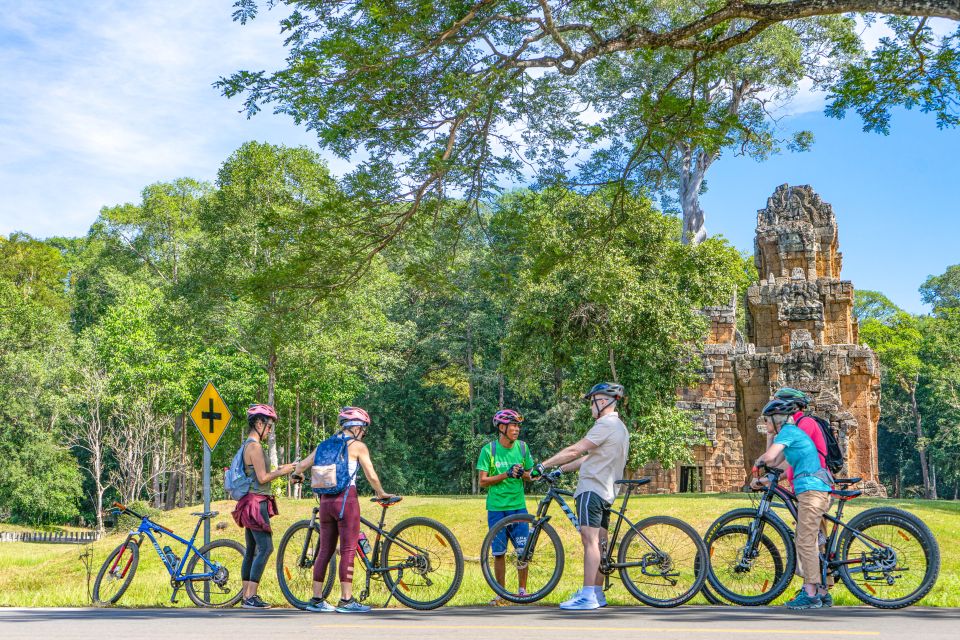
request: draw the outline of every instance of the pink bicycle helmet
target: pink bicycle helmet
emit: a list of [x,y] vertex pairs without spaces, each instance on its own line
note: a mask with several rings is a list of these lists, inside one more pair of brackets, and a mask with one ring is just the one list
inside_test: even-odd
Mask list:
[[275,420],[277,420],[277,414],[272,406],[264,404],[256,404],[248,407],[247,414],[248,418],[251,418],[255,416],[261,416]]
[[524,419],[522,415],[511,409],[505,409],[497,412],[493,417],[493,422],[494,426],[501,424],[507,425],[508,424],[515,423],[519,424],[523,422]]
[[358,426],[368,427],[371,422],[369,415],[364,409],[357,407],[343,407],[338,416],[338,423],[343,428],[348,428]]

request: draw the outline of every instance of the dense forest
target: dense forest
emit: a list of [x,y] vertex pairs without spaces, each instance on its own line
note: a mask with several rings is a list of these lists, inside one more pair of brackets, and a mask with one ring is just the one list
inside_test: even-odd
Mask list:
[[[726,302],[752,280],[752,259],[707,232],[700,202],[710,167],[725,152],[761,159],[814,144],[812,131],[783,132],[777,108],[789,102],[802,82],[829,94],[828,115],[856,112],[868,131],[889,132],[892,109],[916,107],[935,115],[938,127],[956,127],[960,31],[944,31],[928,18],[957,19],[957,8],[936,3],[783,3],[762,7],[737,3],[420,2],[414,4],[236,0],[234,18],[242,24],[281,4],[286,68],[239,71],[214,83],[226,97],[241,98],[248,116],[268,107],[316,133],[319,151],[352,162],[353,170],[337,179],[315,151],[250,142],[225,159],[213,184],[187,178],[147,185],[138,202],[104,207],[85,237],[35,239],[19,233],[0,239],[0,457],[0,518],[32,523],[83,522],[102,527],[101,506],[114,498],[166,508],[198,500],[201,443],[186,415],[206,381],[215,382],[236,418],[212,456],[214,469],[225,467],[244,435],[243,412],[251,402],[273,403],[282,416],[269,449],[272,464],[297,458],[330,432],[339,405],[361,404],[374,416],[369,438],[385,488],[398,493],[466,493],[478,490],[473,467],[479,446],[493,436],[489,418],[499,406],[518,408],[526,417],[523,437],[538,456],[580,436],[590,419],[578,396],[598,379],[619,380],[630,393],[623,412],[632,431],[630,464],[680,462],[701,438],[689,416],[674,407],[677,389],[697,380],[705,322],[697,309]],[[884,369],[880,435],[882,478],[894,495],[957,496],[960,479],[960,264],[920,285],[931,314],[910,316],[876,291],[857,294],[862,340],[876,349]],[[879,10],[889,35],[869,49],[854,11]]]
[[[374,416],[369,437],[385,486],[402,493],[469,493],[477,490],[473,467],[479,446],[491,438],[490,415],[501,406],[517,407],[526,417],[523,436],[536,454],[549,452],[578,437],[590,423],[579,394],[597,379],[616,379],[630,390],[624,412],[634,433],[630,463],[682,461],[699,436],[688,416],[674,408],[675,390],[696,379],[705,324],[696,309],[725,301],[749,281],[752,263],[719,237],[684,245],[679,217],[662,213],[645,197],[601,190],[585,195],[556,187],[509,192],[480,208],[452,198],[379,253],[365,251],[364,217],[314,151],[248,142],[222,163],[215,185],[187,179],[148,185],[139,203],[105,207],[85,237],[38,240],[18,233],[0,241],[0,412],[0,446],[7,470],[0,479],[1,517],[26,522],[82,521],[100,525],[99,506],[115,498],[167,508],[198,500],[201,441],[186,415],[206,380],[215,381],[236,417],[213,455],[213,470],[225,467],[245,433],[244,408],[254,402],[274,403],[282,417],[269,450],[274,463],[296,459],[331,431],[339,405],[360,404]],[[956,492],[960,438],[960,266],[922,285],[934,314],[911,317],[878,293],[864,292],[857,298],[862,338],[876,348],[884,364],[881,457],[884,479],[895,494]]]

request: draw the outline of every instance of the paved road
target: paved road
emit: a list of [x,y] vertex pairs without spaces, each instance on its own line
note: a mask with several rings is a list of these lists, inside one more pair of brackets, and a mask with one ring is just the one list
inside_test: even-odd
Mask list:
[[563,612],[554,608],[516,607],[512,608],[449,608],[424,613],[403,609],[387,609],[364,615],[314,614],[287,609],[265,611],[177,609],[0,609],[0,636],[3,640],[136,638],[140,640],[243,640],[247,638],[269,638],[359,640],[375,639],[394,640],[448,639],[467,640],[547,639],[552,640],[633,640],[652,637],[661,640],[723,639],[732,637],[773,639],[868,638],[908,640],[956,640],[960,635],[960,609],[911,608],[898,611],[886,611],[865,607],[844,607],[821,611],[793,612],[778,608],[686,607],[667,611],[638,607],[618,607],[590,613]]

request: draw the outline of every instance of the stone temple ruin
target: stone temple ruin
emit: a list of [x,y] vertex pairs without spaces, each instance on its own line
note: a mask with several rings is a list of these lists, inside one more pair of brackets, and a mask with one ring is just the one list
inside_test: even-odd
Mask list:
[[877,442],[881,374],[876,356],[868,347],[858,345],[858,323],[853,314],[853,284],[840,279],[841,263],[836,222],[831,206],[821,200],[811,187],[781,185],[768,200],[766,208],[758,211],[754,259],[761,280],[748,289],[746,299],[746,342],[736,327],[736,304],[704,310],[711,324],[703,354],[704,376],[700,386],[682,391],[679,405],[696,413],[711,444],[694,448],[694,464],[667,470],[653,463],[637,473],[654,477],[649,490],[664,492],[707,491],[737,491],[743,486],[753,462],[765,449],[765,433],[759,426],[760,410],[779,386],[796,387],[813,397],[811,411],[827,419],[837,430],[847,462],[846,475],[863,477],[866,493],[883,494],[883,487],[878,483]]

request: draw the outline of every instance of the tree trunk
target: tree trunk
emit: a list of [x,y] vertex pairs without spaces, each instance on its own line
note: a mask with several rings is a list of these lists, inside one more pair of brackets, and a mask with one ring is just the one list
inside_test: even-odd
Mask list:
[[938,500],[936,469],[935,465],[931,460],[930,465],[931,489],[931,499]]
[[181,413],[179,420],[181,426],[180,431],[180,464],[179,473],[180,489],[178,501],[178,506],[182,508],[186,505],[186,484],[187,462],[187,440],[186,417],[185,413]]
[[298,390],[296,395],[295,414],[295,432],[294,449],[295,457],[298,461],[300,458],[300,451],[301,447],[300,442],[300,418],[301,414],[300,409],[300,394]]
[[[468,372],[468,405],[471,416],[471,436],[476,436],[475,419],[473,415],[474,405],[474,367],[472,333],[472,329],[469,325],[467,328],[467,345],[466,360]],[[471,492],[474,496],[479,493],[478,474],[475,469],[471,468]]]
[[[295,409],[295,427],[294,450],[295,460],[300,461],[300,414],[300,393],[298,389],[296,396]],[[294,489],[294,497],[299,499],[301,496],[302,486],[302,482],[296,485]]]
[[924,485],[924,497],[930,499],[932,494],[930,482],[930,478],[927,458],[926,453],[926,447],[923,440],[922,420],[918,408],[916,397],[916,393],[917,381],[915,380],[910,389],[911,409],[915,423],[915,431],[918,441],[917,445],[920,461],[923,485]]
[[153,505],[155,509],[162,509],[162,494],[160,474],[160,457],[158,452],[153,451],[151,461]]
[[612,381],[615,383],[619,383],[618,376],[615,361],[615,354],[614,350],[611,346],[608,351],[608,355],[610,368],[612,377]]
[[[292,407],[288,407],[288,418],[286,426],[286,442],[284,459],[285,463],[289,463],[293,461],[293,456],[291,448],[291,439]],[[286,483],[286,496],[291,498],[292,483],[288,481]]]
[[[182,480],[181,481],[183,452],[181,450],[181,454],[174,469],[170,471],[168,480],[164,506],[165,510],[171,510],[176,504],[178,495],[181,491],[180,487]],[[175,416],[174,431],[174,438],[182,449],[181,430],[183,429],[182,414]]]
[[[268,399],[267,404],[274,407],[275,399],[276,373],[277,357],[275,351],[271,351],[268,360],[267,373],[268,371]],[[271,429],[268,439],[268,453],[271,469],[276,469],[278,466],[278,456],[275,429]]]

